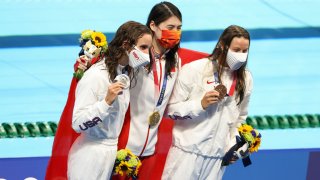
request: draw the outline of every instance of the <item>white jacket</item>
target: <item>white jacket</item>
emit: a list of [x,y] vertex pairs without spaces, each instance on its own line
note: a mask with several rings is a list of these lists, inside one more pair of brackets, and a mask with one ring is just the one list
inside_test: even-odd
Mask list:
[[[191,152],[201,155],[213,157],[223,157],[225,153],[235,142],[235,135],[238,135],[237,127],[245,121],[248,113],[247,109],[252,89],[252,77],[250,72],[246,70],[246,89],[243,101],[239,107],[235,99],[236,91],[233,96],[226,97],[218,103],[210,106],[204,111],[201,104],[201,100],[206,92],[214,89],[215,83],[211,83],[214,81],[212,61],[206,58],[189,63],[183,66],[178,78],[177,82],[168,106],[168,116],[175,120],[173,132],[173,144],[184,151]],[[228,93],[233,80],[232,73],[229,68],[224,68],[224,72],[221,78],[223,83],[227,88]]]
[[[83,133],[87,138],[94,139],[108,145],[117,145],[118,141],[118,137],[121,131],[124,119],[124,116],[127,110],[130,98],[129,89],[125,89],[122,94],[117,96],[117,97],[111,106],[106,103],[105,98],[107,94],[108,88],[111,83],[109,77],[109,73],[103,60],[101,62],[94,64],[91,68],[87,70],[82,78],[79,82],[76,89],[74,110],[73,111],[73,115],[72,126],[75,131]],[[118,67],[118,72],[121,72],[120,67]]]
[[[142,151],[145,144],[147,138],[148,130],[149,122],[148,124],[149,115],[153,112],[155,108],[156,102],[160,96],[155,97],[155,89],[153,72],[148,73],[144,67],[140,67],[137,76],[137,83],[130,91],[130,128],[126,148],[129,148],[134,154],[139,155]],[[166,106],[170,98],[177,76],[179,68],[175,68],[175,69],[171,71],[171,77],[168,76],[167,84],[162,104],[158,108],[160,114],[162,119]],[[156,126],[150,128],[148,139],[145,149],[142,156],[148,156],[154,154],[155,148],[158,138],[157,136],[159,124],[160,124],[161,120]],[[156,64],[158,76],[159,80],[161,75],[161,88],[163,83],[165,68],[165,60],[156,60]],[[180,65],[180,57],[178,61]],[[161,63],[161,69],[160,66],[160,61]]]

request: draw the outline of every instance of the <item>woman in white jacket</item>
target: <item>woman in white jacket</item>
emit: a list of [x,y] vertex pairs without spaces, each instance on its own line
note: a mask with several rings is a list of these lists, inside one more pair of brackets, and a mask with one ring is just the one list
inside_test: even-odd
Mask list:
[[[68,179],[75,180],[101,180],[105,180],[110,178],[113,168],[116,156],[118,139],[123,123],[125,113],[127,110],[130,98],[128,85],[134,77],[132,68],[136,68],[137,62],[145,62],[150,61],[148,51],[152,43],[152,36],[151,32],[146,26],[136,22],[130,21],[120,26],[116,33],[114,38],[110,43],[105,55],[105,60],[95,64],[86,72],[77,86],[76,93],[72,124],[73,129],[81,134],[74,143],[69,153],[68,166]],[[117,81],[116,75],[122,75],[122,77],[127,78],[127,84],[123,80]]]
[[252,89],[252,77],[250,73],[246,68],[250,39],[249,33],[243,28],[238,26],[232,25],[225,29],[220,38],[213,52],[209,57],[192,62],[183,66],[178,78],[176,85],[169,103],[168,110],[169,117],[175,120],[173,131],[173,143],[168,155],[162,179],[213,179],[217,180],[222,179],[225,167],[221,167],[222,159],[230,147],[235,144],[235,137],[238,133],[237,128],[240,124],[244,122],[248,113],[248,104]]

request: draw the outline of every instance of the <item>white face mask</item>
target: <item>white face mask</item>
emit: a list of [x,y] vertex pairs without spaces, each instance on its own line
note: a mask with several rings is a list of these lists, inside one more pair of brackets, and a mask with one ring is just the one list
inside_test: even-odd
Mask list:
[[150,58],[149,54],[145,53],[140,50],[135,46],[134,46],[132,50],[131,49],[130,53],[127,53],[129,58],[129,66],[131,66],[133,68],[137,68],[143,66],[144,66],[150,63]]
[[227,57],[226,59],[227,63],[229,66],[231,70],[237,70],[245,63],[247,59],[248,53],[246,53],[234,52],[229,49],[227,53]]

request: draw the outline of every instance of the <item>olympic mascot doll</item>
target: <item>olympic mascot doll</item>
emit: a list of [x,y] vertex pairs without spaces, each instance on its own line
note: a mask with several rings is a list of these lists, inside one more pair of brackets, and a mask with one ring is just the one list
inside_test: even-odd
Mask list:
[[83,64],[85,64],[85,67],[78,67],[75,73],[74,72],[74,76],[77,80],[81,79],[84,73],[84,70],[89,67],[93,64],[97,62],[99,60],[103,58],[103,56],[102,52],[105,52],[107,48],[107,43],[106,38],[103,34],[99,32],[95,32],[90,30],[87,30],[82,33],[80,40],[80,45],[82,48],[80,52],[79,53],[79,57]]

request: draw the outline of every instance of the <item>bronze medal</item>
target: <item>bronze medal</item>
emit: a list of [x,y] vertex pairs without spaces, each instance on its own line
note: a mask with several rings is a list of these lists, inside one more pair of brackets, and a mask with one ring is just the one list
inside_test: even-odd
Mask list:
[[215,90],[219,92],[219,99],[223,99],[226,95],[227,93],[227,89],[224,85],[220,84],[219,85],[215,87]]
[[153,112],[149,117],[149,125],[152,127],[156,125],[157,125],[160,120],[160,113],[157,111]]

